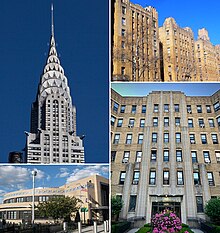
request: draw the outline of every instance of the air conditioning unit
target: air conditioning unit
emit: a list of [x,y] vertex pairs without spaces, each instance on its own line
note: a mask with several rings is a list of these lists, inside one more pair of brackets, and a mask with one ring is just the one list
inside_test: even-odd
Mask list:
[[129,124],[128,126],[129,128],[133,128],[133,125]]
[[124,159],[123,158],[122,163],[128,163],[128,159]]
[[191,140],[191,142],[190,140],[191,144],[195,144],[195,140]]
[[136,185],[138,184],[138,181],[133,181],[133,184]]
[[188,113],[191,114],[193,112],[190,110],[188,110]]
[[210,164],[210,159],[206,158],[205,161],[205,163]]
[[206,126],[203,124],[201,124],[200,127],[203,128]]

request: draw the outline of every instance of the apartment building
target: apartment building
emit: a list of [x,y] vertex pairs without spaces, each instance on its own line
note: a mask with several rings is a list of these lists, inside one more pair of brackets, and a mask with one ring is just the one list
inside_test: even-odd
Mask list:
[[112,191],[112,195],[116,195],[121,197],[124,203],[120,217],[123,219],[133,219],[137,224],[142,225],[150,220],[155,213],[167,208],[176,212],[183,222],[193,226],[197,224],[199,218],[205,218],[204,209],[204,205],[210,198],[214,198],[220,195],[220,148],[219,144],[220,110],[220,91],[217,92],[210,96],[187,96],[183,93],[179,91],[153,91],[146,96],[136,97],[123,96],[112,90],[111,101],[111,134],[112,138],[111,155],[112,182],[111,187]]
[[161,78],[165,81],[196,81],[196,69],[195,65],[194,46],[194,37],[192,29],[188,27],[182,28],[178,26],[174,18],[167,18],[164,23],[162,27],[159,28],[159,37],[162,44],[161,48],[161,52],[163,57],[163,67],[164,77]]
[[149,6],[145,8],[137,4],[133,4],[128,0],[115,0],[113,5],[114,15],[113,29],[112,54],[113,65],[112,70],[113,74],[112,79],[114,81],[160,81],[160,62],[159,45],[158,22],[158,14],[155,8]]

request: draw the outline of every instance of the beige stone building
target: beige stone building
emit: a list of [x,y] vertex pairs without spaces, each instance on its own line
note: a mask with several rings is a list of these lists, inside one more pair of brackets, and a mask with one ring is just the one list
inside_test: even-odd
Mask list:
[[144,8],[139,5],[131,3],[129,0],[115,0],[113,5],[114,15],[112,43],[112,54],[113,64],[112,71],[113,75],[112,80],[115,81],[160,81],[160,61],[159,46],[158,23],[158,14],[154,7],[148,7]]
[[137,225],[143,225],[143,223],[150,222],[152,215],[166,208],[174,210],[184,223],[195,226],[200,218],[205,218],[204,209],[205,202],[220,195],[220,148],[219,144],[220,110],[220,91],[217,92],[210,96],[199,97],[193,96],[187,96],[183,93],[179,91],[154,91],[146,96],[136,97],[122,96],[112,89],[111,126],[111,135],[112,139],[111,154],[111,159],[112,179],[111,183],[112,195],[117,195],[121,197],[124,203],[120,217],[123,219],[133,219]]
[[[40,202],[46,201],[54,197],[61,196],[74,196],[77,198],[81,199],[83,203],[80,203],[80,209],[85,208],[86,212],[80,212],[81,220],[83,222],[87,222],[88,219],[98,219],[102,221],[104,217],[104,219],[108,219],[109,205],[109,181],[105,178],[97,175],[93,175],[64,185],[59,187],[53,188],[45,187],[47,188],[35,188],[35,206]],[[31,222],[32,210],[31,212],[32,204],[33,189],[28,189],[8,193],[4,195],[3,203],[0,206],[0,212],[1,216],[5,218],[7,222],[11,222],[18,223],[23,221],[26,222]],[[45,222],[53,222],[53,219],[48,219],[42,218],[36,215],[35,220],[36,223]]]
[[174,18],[167,18],[164,23],[163,26],[159,28],[159,37],[162,44],[161,47],[161,51],[163,58],[163,64],[162,80],[167,81],[196,81],[196,72],[194,50],[194,36],[192,30],[188,27],[182,28],[178,26]]
[[198,39],[195,43],[195,52],[196,60],[197,76],[197,80],[200,81],[219,81],[220,79],[219,66],[219,52],[218,50],[219,46],[214,46],[210,41],[210,39],[208,35],[208,31],[204,28],[198,31]]

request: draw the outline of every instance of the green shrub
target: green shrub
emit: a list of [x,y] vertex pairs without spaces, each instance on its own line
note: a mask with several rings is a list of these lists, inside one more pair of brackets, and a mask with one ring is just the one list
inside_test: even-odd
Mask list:
[[190,227],[186,224],[182,223],[182,227],[186,227],[188,228]]
[[214,230],[213,229],[212,233],[220,233],[220,226],[216,226]]
[[143,226],[145,227],[151,227],[151,223],[148,223]]
[[120,223],[112,224],[111,228],[111,232],[114,233],[120,233],[124,232],[130,228],[131,223],[129,222],[118,222]]
[[[190,233],[195,233],[188,227],[182,227],[182,229],[177,233],[185,233],[183,232],[188,231]],[[186,224],[185,223],[185,225],[186,225]]]
[[216,224],[219,225],[220,223],[220,199],[219,197],[217,198],[213,198],[208,201],[205,207],[205,213],[209,218],[210,216],[211,221]]
[[152,232],[151,229],[151,227],[144,227],[140,228],[137,232],[134,233],[145,233]]

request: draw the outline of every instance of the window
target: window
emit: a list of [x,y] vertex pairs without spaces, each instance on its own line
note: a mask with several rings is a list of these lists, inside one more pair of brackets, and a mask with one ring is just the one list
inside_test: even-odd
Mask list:
[[118,127],[122,127],[123,121],[123,119],[118,119],[117,126]]
[[163,160],[164,162],[168,162],[169,160],[169,150],[164,150],[163,153]]
[[130,200],[128,212],[135,212],[136,204],[136,200],[137,196],[135,195],[131,195],[130,198]]
[[135,127],[134,126],[135,119],[129,119],[129,123],[128,127],[131,128]]
[[159,110],[159,105],[158,104],[154,104],[154,112],[158,112]]
[[132,108],[131,113],[135,114],[136,112],[136,108],[137,106],[136,105],[132,105]]
[[114,101],[113,110],[113,111],[117,113],[118,112],[119,104],[115,102]]
[[200,181],[200,177],[199,172],[193,172],[194,181],[194,185],[200,185],[201,184]]
[[187,105],[187,111],[188,113],[192,113],[191,105]]
[[131,144],[132,142],[132,134],[127,134],[126,140],[126,144]]
[[182,162],[182,150],[176,150],[176,161],[178,162]]
[[125,67],[121,67],[121,75],[125,75]]
[[177,117],[175,119],[175,124],[176,126],[180,126],[180,119],[181,118]]
[[211,106],[210,105],[206,105],[206,109],[207,113],[211,113]]
[[183,175],[183,171],[177,171],[177,185],[183,185],[184,184]]
[[179,112],[179,104],[175,104],[174,107],[175,112]]
[[220,108],[220,106],[219,102],[217,102],[214,104],[214,109],[216,113]]
[[198,162],[197,159],[197,152],[195,151],[191,151],[192,163],[197,163]]
[[215,119],[217,119],[217,123],[219,127],[220,125],[220,116]]
[[121,48],[124,49],[125,49],[125,41],[121,41]]
[[137,185],[138,185],[139,181],[140,172],[138,171],[134,171],[133,180],[132,184]]
[[122,37],[124,37],[126,32],[125,29],[122,29],[121,33]]
[[176,133],[176,143],[180,143],[181,141],[181,133]]
[[201,134],[201,140],[202,144],[207,144],[207,141],[206,134]]
[[193,123],[193,119],[188,119],[188,126],[189,128],[193,128],[194,127]]
[[122,14],[126,14],[126,7],[122,6]]
[[164,133],[164,143],[168,143],[169,141],[169,133]]
[[195,138],[195,134],[190,134],[190,143],[192,144],[196,144]]
[[215,127],[214,123],[214,119],[208,119],[209,125],[209,127],[213,128],[214,127]]
[[120,177],[119,184],[124,184],[126,175],[126,173],[127,172],[123,171],[120,173]]
[[116,118],[113,116],[111,116],[111,125],[114,126]]
[[163,185],[169,185],[169,171],[163,171]]
[[121,105],[120,113],[125,113],[126,105]]
[[155,185],[156,183],[156,171],[151,170],[150,173],[149,184],[151,185]]
[[143,134],[139,134],[138,137],[138,144],[142,144],[143,142]]
[[125,151],[124,153],[122,162],[124,163],[128,163],[130,155],[130,151]]
[[164,112],[169,112],[169,104],[164,104]]
[[215,184],[214,185],[214,180],[213,173],[211,172],[207,172],[208,180],[209,186],[214,186]]
[[142,105],[142,113],[146,113],[146,105]]
[[197,105],[197,113],[202,113],[202,106],[201,105]]
[[114,162],[115,160],[116,155],[116,151],[111,151],[111,161]]
[[156,161],[157,155],[157,150],[151,150],[151,161]]
[[152,142],[155,142],[156,144],[157,140],[157,133],[152,133]]
[[113,144],[119,144],[120,134],[115,134]]
[[204,119],[200,118],[201,119],[198,119],[199,126],[202,128],[206,127],[205,126],[204,123]]
[[153,126],[156,127],[158,126],[158,118],[156,117],[154,118],[153,119]]
[[210,163],[211,162],[210,159],[209,151],[203,151],[204,162],[206,163]]
[[140,119],[140,128],[144,128],[145,124],[145,119]]
[[220,163],[220,151],[215,151],[215,154],[217,163]]
[[203,205],[203,200],[202,196],[196,196],[197,211],[199,213],[200,212],[204,212]]
[[169,119],[170,118],[166,117],[164,119],[164,127],[170,126],[169,125]]
[[213,144],[218,144],[218,141],[217,134],[211,134]]
[[123,16],[122,18],[122,25],[125,26],[126,24],[126,20]]
[[136,154],[136,162],[141,162],[142,156],[142,151],[137,151]]

